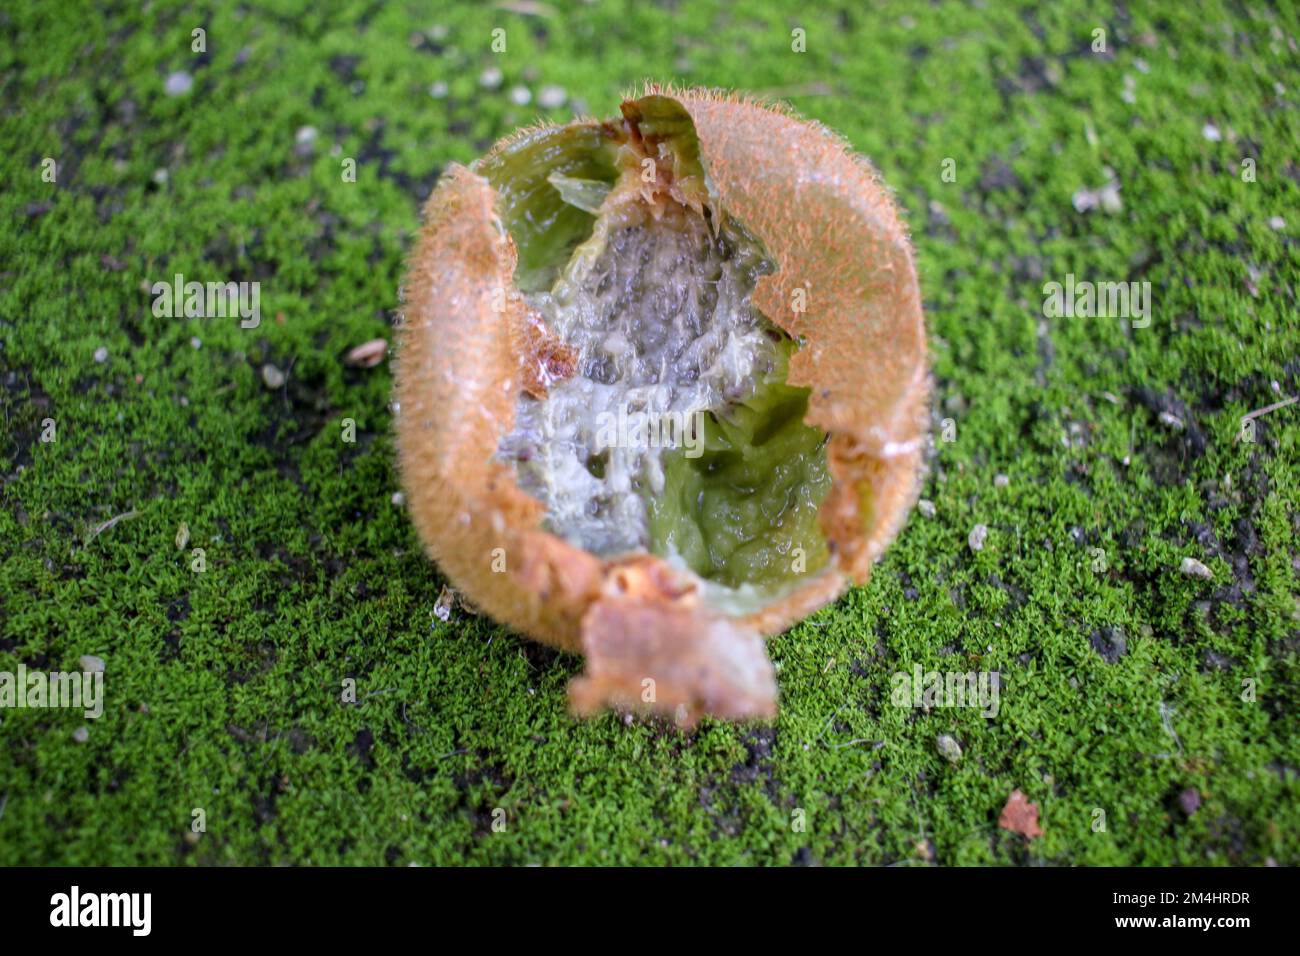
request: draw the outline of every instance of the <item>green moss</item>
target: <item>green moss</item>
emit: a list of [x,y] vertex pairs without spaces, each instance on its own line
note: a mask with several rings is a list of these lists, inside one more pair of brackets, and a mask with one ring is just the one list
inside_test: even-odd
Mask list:
[[695,573],[731,587],[746,585],[774,587],[821,568],[828,559],[827,545],[816,519],[818,507],[831,486],[825,458],[825,433],[803,423],[810,391],[784,384],[793,342],[786,337],[779,347],[779,364],[747,397],[722,410],[703,415],[699,447],[679,448],[664,455],[664,492],[649,499],[651,549],[655,554],[680,556]]
[[[554,16],[522,16],[486,3],[445,3],[418,16],[395,4],[100,5],[13,0],[0,22],[0,667],[76,667],[83,653],[105,659],[105,715],[94,722],[68,711],[0,711],[0,864],[785,864],[922,864],[951,864],[1152,865],[1300,864],[1300,553],[1300,411],[1293,405],[1259,417],[1255,443],[1239,441],[1242,415],[1300,392],[1295,209],[1300,208],[1296,5],[964,3],[782,3],[585,4],[546,0]],[[915,245],[936,380],[936,417],[955,420],[956,441],[937,440],[923,492],[934,517],[914,513],[865,586],[768,644],[779,669],[782,713],[770,729],[706,723],[689,736],[611,716],[584,723],[567,716],[565,685],[582,668],[458,607],[446,623],[431,612],[445,581],[424,554],[395,493],[389,368],[349,369],[340,356],[376,335],[393,340],[399,287],[423,200],[448,162],[470,163],[500,137],[543,116],[611,115],[629,81],[640,76],[771,93],[836,130],[875,164],[901,204]],[[262,324],[154,318],[143,284],[180,272],[199,280],[260,279]],[[1042,285],[1071,273],[1097,281],[1151,281],[1152,325],[1138,330],[1114,320],[1043,321]],[[1000,713],[891,706],[891,678],[914,667],[1000,671]],[[1015,787],[1040,806],[1044,836],[1032,843],[997,828],[998,811]],[[1105,184],[1109,169],[1121,184],[1121,210],[1076,212],[1073,193]],[[1101,627],[1121,628],[1128,650],[1108,664],[1088,640]],[[162,82],[177,69],[194,75],[191,93],[168,98]],[[954,735],[965,754],[952,766],[934,748],[938,734]],[[541,109],[536,93],[550,83],[568,92],[564,108]],[[290,374],[283,390],[267,390],[258,371],[268,361]],[[1186,403],[1181,431],[1159,417],[1168,396]],[[1205,562],[1213,582],[1178,574],[1182,556]],[[505,74],[500,90],[484,90],[478,76],[493,66]],[[966,545],[974,523],[990,528],[982,552]],[[207,27],[208,57],[191,52],[194,27]],[[1202,807],[1188,817],[1176,797],[1193,787]],[[317,129],[314,149],[300,156],[295,132]],[[1089,52],[1094,28],[1107,29],[1107,54]],[[792,27],[807,30],[807,53],[791,52]],[[493,28],[507,30],[508,53],[490,50]],[[206,809],[206,833],[191,837],[193,809]],[[58,160],[57,183],[41,179],[44,158]],[[526,107],[508,95],[520,83],[535,93]],[[207,549],[206,572],[190,570],[196,546]],[[44,419],[57,421],[57,442],[40,441]],[[341,441],[343,418],[356,422],[357,443]]]

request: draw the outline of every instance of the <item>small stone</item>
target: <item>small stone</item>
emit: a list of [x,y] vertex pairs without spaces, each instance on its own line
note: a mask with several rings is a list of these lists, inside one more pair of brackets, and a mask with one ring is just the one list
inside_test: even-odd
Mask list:
[[962,759],[962,749],[956,739],[950,735],[942,734],[936,740],[936,748],[939,754],[954,765]]
[[187,523],[182,522],[179,526],[175,539],[175,545],[178,550],[183,550],[189,542],[190,536],[190,531]]
[[1280,231],[1284,229],[1286,225],[1285,219],[1281,216],[1273,216],[1268,221],[1269,226],[1276,231]]
[[399,491],[393,493],[390,500],[392,504],[397,507],[403,507],[405,503],[405,497],[403,492]]
[[1206,123],[1203,127],[1202,134],[1205,139],[1212,142],[1218,142],[1222,140],[1222,135],[1219,129],[1212,123]]
[[502,71],[496,67],[490,67],[482,72],[479,77],[479,85],[483,88],[489,90],[494,90],[500,87],[504,79]]
[[153,181],[158,185],[165,185],[169,179],[169,173],[167,169],[160,167],[153,172],[152,177]]
[[316,140],[318,134],[316,128],[309,126],[303,126],[298,129],[295,138],[294,153],[300,158],[307,159],[314,153]]
[[109,352],[106,347],[101,346],[95,350],[93,357],[95,362],[101,364],[107,361]]
[[1009,486],[1009,479],[1007,475],[1003,474],[997,474],[994,478],[994,486],[998,488],[1005,488]]
[[1135,78],[1130,75],[1125,75],[1123,79],[1123,88],[1121,94],[1121,99],[1128,104],[1134,104],[1136,101],[1136,93]]
[[1189,788],[1180,793],[1178,800],[1179,806],[1188,817],[1194,815],[1201,805],[1201,798],[1199,792],[1194,788]]
[[165,81],[165,91],[168,96],[175,97],[181,96],[189,92],[193,85],[193,77],[186,71],[177,71],[168,75]]
[[1213,580],[1213,572],[1204,564],[1198,560],[1190,557],[1184,557],[1181,562],[1179,568],[1180,573],[1186,576],[1199,578],[1205,580]]
[[513,103],[520,106],[524,106],[530,103],[532,98],[531,92],[526,86],[520,85],[515,85],[510,92],[510,98]]
[[972,529],[968,537],[968,545],[973,552],[979,552],[983,550],[988,531],[987,525],[981,524],[977,524]]
[[193,349],[197,350],[201,348],[202,343],[200,339],[196,336],[190,339],[190,344]]
[[933,518],[936,513],[936,508],[933,502],[927,499],[920,499],[917,503],[917,509],[922,515],[928,518]]
[[74,741],[78,743],[86,743],[89,739],[90,733],[88,728],[84,725],[75,729],[72,735]]
[[1158,420],[1167,427],[1180,431],[1185,428],[1185,424],[1179,417],[1168,411],[1161,411],[1158,416]]
[[448,84],[443,81],[435,81],[429,88],[429,95],[435,99],[443,99],[448,95],[449,89]]
[[261,372],[261,376],[267,388],[274,389],[279,389],[285,384],[286,378],[285,373],[270,363],[263,365]]
[[538,103],[541,108],[548,109],[555,109],[563,106],[567,98],[567,93],[562,87],[555,85],[546,85],[539,91]]
[[86,672],[97,673],[102,673],[105,669],[105,663],[102,658],[94,655],[82,655],[79,660],[82,670]]

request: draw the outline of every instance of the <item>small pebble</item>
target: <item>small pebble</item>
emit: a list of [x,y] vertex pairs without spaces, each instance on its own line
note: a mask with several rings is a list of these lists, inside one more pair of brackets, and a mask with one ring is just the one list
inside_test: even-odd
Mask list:
[[936,748],[939,754],[954,765],[962,759],[962,749],[956,739],[949,735],[945,734],[939,736],[936,740]]
[[315,127],[309,126],[303,126],[296,131],[294,152],[297,156],[304,159],[309,157],[313,154],[318,133]]
[[1005,488],[1009,486],[1009,479],[1007,475],[1003,474],[997,474],[994,478],[994,485],[998,488]]
[[526,86],[520,85],[515,85],[510,92],[510,97],[513,103],[520,106],[524,106],[531,102],[532,96],[531,92]]
[[1185,426],[1184,422],[1177,416],[1167,411],[1162,411],[1158,416],[1158,420],[1163,424],[1175,430],[1182,430]]
[[101,364],[107,361],[108,357],[108,348],[100,346],[93,354],[94,361]]
[[153,181],[159,185],[164,185],[168,182],[169,176],[168,169],[160,167],[153,172],[152,177]]
[[439,99],[445,98],[448,94],[449,90],[448,84],[443,81],[436,81],[429,88],[429,94],[432,98]]
[[1182,574],[1186,576],[1200,578],[1204,580],[1213,580],[1213,573],[1205,564],[1191,557],[1186,557],[1182,559],[1179,569]]
[[188,93],[193,85],[193,77],[186,71],[177,71],[168,75],[165,82],[165,91],[168,96],[177,97]]
[[179,526],[175,539],[175,545],[178,550],[184,550],[190,539],[190,531],[187,523],[182,522]]
[[285,374],[275,366],[269,363],[264,365],[261,370],[261,376],[266,386],[271,389],[277,389],[281,387],[285,384],[286,378]]
[[1280,231],[1284,229],[1286,224],[1285,219],[1281,216],[1273,216],[1268,221],[1269,226],[1276,231]]
[[500,87],[503,81],[503,73],[498,67],[490,67],[481,73],[479,79],[479,83],[482,88],[490,90],[494,90]]
[[968,537],[968,544],[971,550],[975,552],[981,552],[983,549],[988,532],[987,526],[983,524],[978,524],[973,527]]
[[191,347],[196,350],[201,348],[202,343],[200,339],[196,336],[191,338],[190,343]]
[[105,663],[102,658],[94,655],[84,655],[79,658],[82,670],[88,672],[103,672],[105,669]]
[[88,727],[83,725],[75,730],[72,735],[74,741],[78,743],[84,743],[88,741],[90,733]]
[[1201,798],[1198,791],[1194,788],[1188,788],[1181,793],[1178,798],[1179,805],[1185,814],[1189,817],[1193,815],[1199,809],[1201,802]]
[[554,109],[563,106],[567,98],[566,92],[562,87],[554,85],[546,85],[539,91],[538,102],[539,106],[545,109]]
[[917,503],[917,507],[921,514],[928,518],[934,517],[936,513],[936,508],[932,501],[925,499],[920,499]]
[[390,500],[393,505],[397,507],[402,507],[405,503],[405,497],[403,492],[399,491],[393,493]]
[[1212,142],[1216,142],[1221,141],[1222,135],[1219,129],[1213,123],[1206,123],[1203,127],[1202,134],[1205,139]]

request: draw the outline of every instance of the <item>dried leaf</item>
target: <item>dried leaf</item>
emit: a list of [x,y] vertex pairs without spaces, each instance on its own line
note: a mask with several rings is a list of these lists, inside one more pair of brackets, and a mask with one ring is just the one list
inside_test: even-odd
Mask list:
[[1032,839],[1041,836],[1043,832],[1039,826],[1038,819],[1039,809],[1037,805],[1028,801],[1022,791],[1016,789],[1011,794],[1001,813],[999,827]]
[[388,345],[386,339],[378,338],[363,343],[351,349],[345,356],[345,363],[350,366],[368,368],[373,367],[381,363],[387,355]]

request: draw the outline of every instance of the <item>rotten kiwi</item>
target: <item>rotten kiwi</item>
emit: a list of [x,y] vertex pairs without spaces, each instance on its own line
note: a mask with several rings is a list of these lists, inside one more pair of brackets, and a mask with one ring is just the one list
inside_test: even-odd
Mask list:
[[704,713],[736,720],[774,715],[777,683],[762,642],[866,579],[916,499],[922,466],[928,390],[924,327],[910,246],[892,200],[872,168],[825,128],[764,103],[711,91],[650,88],[622,103],[620,119],[528,128],[504,140],[470,167],[451,165],[426,205],[424,227],[406,278],[396,377],[398,455],[410,513],[424,545],[458,588],[489,615],[536,639],[586,656],[586,670],[570,687],[571,704],[583,715],[607,706],[662,713],[689,727]]

